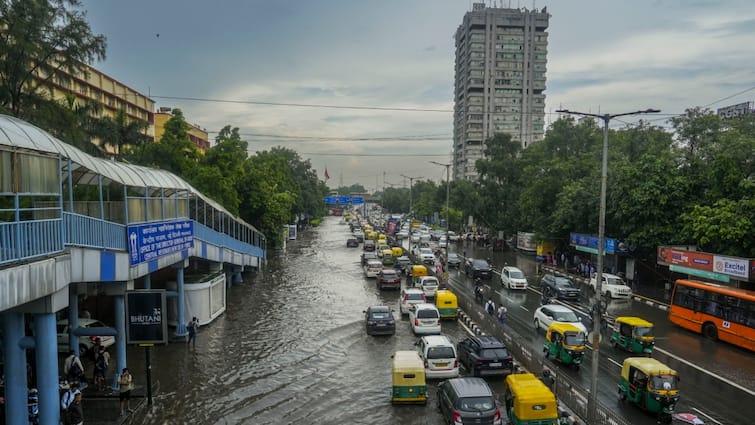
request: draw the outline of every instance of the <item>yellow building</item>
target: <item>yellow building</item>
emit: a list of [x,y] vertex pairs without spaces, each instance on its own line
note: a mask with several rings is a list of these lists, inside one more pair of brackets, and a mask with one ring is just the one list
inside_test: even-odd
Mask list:
[[[196,145],[199,150],[203,152],[210,148],[210,145],[207,131],[193,124],[187,122],[189,127],[187,133],[189,141]],[[164,132],[165,123],[172,117],[171,108],[162,107],[154,115],[154,139],[157,143],[160,141]]]
[[155,106],[155,101],[90,66],[85,65],[88,72],[75,75],[66,73],[65,76],[59,76],[48,83],[52,99],[63,99],[68,94],[73,94],[80,103],[98,103],[102,109],[94,115],[98,117],[110,116],[114,117],[118,110],[123,110],[129,119],[146,121],[149,125],[146,136],[154,138],[154,120],[153,113]]

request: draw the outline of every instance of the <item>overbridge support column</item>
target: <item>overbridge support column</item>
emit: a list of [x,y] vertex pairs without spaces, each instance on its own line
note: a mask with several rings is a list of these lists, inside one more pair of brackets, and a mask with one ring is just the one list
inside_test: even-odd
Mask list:
[[56,317],[54,313],[34,314],[34,324],[36,344],[35,351],[37,371],[36,376],[36,384],[39,396],[39,413],[40,425],[58,425],[60,419],[58,405],[59,400],[58,371],[57,340]]
[[243,279],[242,275],[243,267],[239,266],[237,266],[233,268],[234,275],[233,276],[233,282],[237,284],[239,284],[243,283]]
[[5,418],[7,424],[21,424],[28,423],[28,409],[27,390],[28,386],[26,370],[25,350],[20,347],[19,342],[25,336],[24,323],[24,313],[6,312],[3,317],[4,321],[3,329],[4,337],[4,342],[3,346],[4,352],[5,396]]
[[[79,328],[78,316],[79,318],[78,288],[78,283],[70,283],[68,287],[68,295],[69,311],[68,313],[69,329],[73,330]],[[80,356],[79,337],[73,334],[73,332],[69,332],[68,338],[69,342],[69,348],[75,351],[76,356]]]
[[121,292],[113,297],[114,315],[114,323],[117,334],[115,343],[116,359],[116,373],[120,374],[123,369],[127,367],[126,348],[125,310],[125,293]]
[[180,338],[184,337],[188,334],[186,326],[185,310],[184,269],[187,265],[185,260],[178,263],[173,266],[176,270],[176,285],[177,289],[176,312],[176,327],[175,336]]

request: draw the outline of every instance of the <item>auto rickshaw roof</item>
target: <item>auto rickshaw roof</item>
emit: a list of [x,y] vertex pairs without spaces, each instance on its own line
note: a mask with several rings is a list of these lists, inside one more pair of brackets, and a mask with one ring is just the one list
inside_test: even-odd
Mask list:
[[423,265],[416,265],[416,264],[412,266],[412,274],[416,275],[416,273],[421,271],[422,272],[427,273],[427,267]]
[[630,367],[634,367],[649,376],[665,374],[677,375],[677,372],[661,362],[653,358],[645,357],[629,357],[624,360],[622,371],[622,376],[626,379],[628,379]]
[[616,317],[615,322],[620,323],[625,323],[631,326],[636,327],[638,326],[643,327],[654,327],[653,323],[638,317],[627,316]]
[[422,371],[424,375],[424,364],[416,351],[396,351],[393,356],[393,372],[398,373]]
[[578,328],[578,327],[571,323],[559,322],[552,322],[548,329],[548,333],[555,331],[563,334],[566,332],[582,332],[582,329]]
[[557,405],[555,396],[549,388],[539,379],[535,375],[531,374],[511,374],[506,379],[507,385],[515,396],[514,414],[521,420],[530,419],[547,419],[556,418],[558,415]]
[[457,299],[457,296],[451,290],[445,289],[440,289],[436,291],[436,299],[444,298],[448,298]]

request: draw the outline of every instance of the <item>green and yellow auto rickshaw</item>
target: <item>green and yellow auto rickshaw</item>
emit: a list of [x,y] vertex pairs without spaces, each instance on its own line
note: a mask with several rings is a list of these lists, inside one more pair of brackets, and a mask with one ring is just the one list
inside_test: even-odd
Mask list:
[[504,397],[506,412],[510,424],[517,425],[548,425],[557,423],[559,416],[555,395],[544,383],[533,374],[511,374],[506,377]]
[[636,354],[644,354],[649,357],[652,353],[654,345],[653,324],[638,317],[624,316],[615,318],[615,323],[610,340],[611,345],[615,347],[620,347],[627,351]]
[[678,388],[678,373],[656,359],[644,357],[631,357],[624,360],[618,390],[620,400],[624,400],[637,405],[641,408],[657,415],[659,420],[664,423],[671,423],[673,413],[680,396]]
[[427,404],[427,389],[424,364],[417,351],[396,351],[393,356],[392,371],[392,384],[391,399],[392,403],[409,404],[415,403],[422,404]]
[[445,290],[437,290],[435,300],[435,304],[439,311],[441,319],[458,319],[458,298],[452,291],[443,289]]
[[585,353],[586,335],[581,329],[570,323],[553,322],[547,330],[544,348],[545,357],[551,357],[555,360],[578,369],[582,362]]

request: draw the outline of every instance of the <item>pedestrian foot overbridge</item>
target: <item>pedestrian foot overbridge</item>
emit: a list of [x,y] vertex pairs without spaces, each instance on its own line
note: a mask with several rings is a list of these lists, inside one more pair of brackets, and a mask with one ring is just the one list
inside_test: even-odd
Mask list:
[[[187,311],[184,270],[215,277],[220,286],[209,289],[206,305],[191,305],[191,313],[212,320],[225,309],[225,287],[241,279],[241,272],[262,267],[266,258],[266,239],[259,231],[198,191],[181,178],[169,172],[93,157],[28,123],[12,117],[0,115],[0,315],[5,381],[6,423],[17,424],[27,421],[27,388],[38,388],[42,425],[58,424],[59,371],[57,329],[58,318],[67,318],[70,330],[68,344],[78,354],[81,336],[113,336],[116,372],[126,367],[125,293],[131,289],[153,289],[152,276],[159,276],[153,287],[168,290],[168,321],[175,324],[175,335],[184,336]],[[113,328],[79,328],[79,301],[95,298],[98,313],[112,318]],[[32,373],[27,373],[27,350],[34,365]]]

